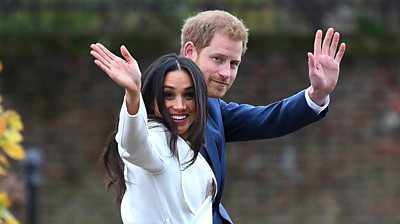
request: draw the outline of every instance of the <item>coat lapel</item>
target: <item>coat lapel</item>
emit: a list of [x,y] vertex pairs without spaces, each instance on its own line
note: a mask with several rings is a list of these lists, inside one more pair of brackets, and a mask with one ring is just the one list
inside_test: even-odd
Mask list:
[[[212,169],[217,180],[217,183],[220,184],[221,182],[221,172],[220,167],[219,154],[217,148],[216,142],[209,129],[208,127],[205,133],[205,140],[206,144],[201,153],[202,153],[205,158],[211,163],[210,165]],[[204,155],[205,152],[208,155]]]

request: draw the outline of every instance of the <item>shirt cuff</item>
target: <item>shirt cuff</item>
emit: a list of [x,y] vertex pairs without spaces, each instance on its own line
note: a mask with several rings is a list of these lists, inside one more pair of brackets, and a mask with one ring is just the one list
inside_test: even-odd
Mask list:
[[329,94],[325,99],[325,101],[323,106],[320,106],[314,103],[309,96],[308,92],[310,88],[310,87],[305,90],[305,98],[308,105],[316,114],[319,114],[328,107],[330,100]]

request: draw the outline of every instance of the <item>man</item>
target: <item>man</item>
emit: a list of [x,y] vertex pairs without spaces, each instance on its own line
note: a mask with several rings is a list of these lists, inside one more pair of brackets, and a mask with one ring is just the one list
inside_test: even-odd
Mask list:
[[340,34],[329,28],[322,44],[322,31],[318,30],[315,37],[313,53],[308,52],[309,76],[311,86],[304,90],[284,100],[265,106],[240,105],[236,103],[226,103],[220,99],[224,96],[235,80],[241,59],[247,49],[248,29],[237,17],[223,11],[214,10],[201,12],[187,19],[182,27],[181,40],[181,54],[195,61],[203,73],[208,89],[209,116],[205,138],[206,145],[201,152],[212,168],[217,180],[217,196],[213,204],[213,223],[232,223],[231,218],[221,203],[225,180],[226,162],[225,142],[244,141],[272,138],[282,136],[295,131],[324,117],[329,103],[329,95],[335,87],[338,79],[340,62],[345,52],[345,44],[341,44],[337,50]]

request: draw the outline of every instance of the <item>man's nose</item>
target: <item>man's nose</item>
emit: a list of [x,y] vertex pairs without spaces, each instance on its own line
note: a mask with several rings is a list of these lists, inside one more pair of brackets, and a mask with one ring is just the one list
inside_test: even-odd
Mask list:
[[231,73],[230,65],[229,63],[225,63],[223,66],[222,64],[219,72],[219,74],[225,78],[225,79],[230,77]]

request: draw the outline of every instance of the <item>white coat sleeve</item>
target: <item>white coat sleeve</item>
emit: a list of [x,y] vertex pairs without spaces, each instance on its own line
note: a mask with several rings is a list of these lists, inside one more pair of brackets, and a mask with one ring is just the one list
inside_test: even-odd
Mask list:
[[[140,97],[140,104],[138,113],[134,115],[130,115],[127,110],[125,97],[124,99],[119,118],[118,131],[115,138],[117,143],[120,156],[127,162],[131,163],[144,169],[149,172],[154,173],[162,171],[167,165],[162,156],[160,155],[159,150],[160,143],[165,142],[163,147],[166,147],[166,143],[165,138],[161,139],[150,139],[146,110],[141,94]],[[162,137],[163,135],[155,135]]]

